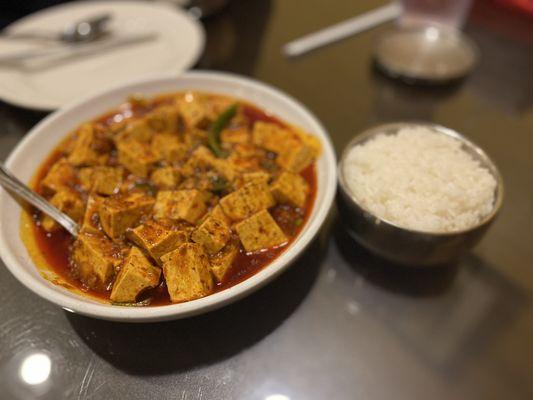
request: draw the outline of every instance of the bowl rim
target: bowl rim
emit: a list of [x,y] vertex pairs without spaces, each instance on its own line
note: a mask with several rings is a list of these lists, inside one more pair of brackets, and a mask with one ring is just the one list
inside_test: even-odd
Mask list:
[[[504,195],[504,186],[503,179],[499,170],[494,162],[482,148],[467,137],[452,129],[436,123],[413,120],[408,120],[375,125],[365,130],[350,140],[343,150],[337,166],[337,175],[340,187],[342,191],[351,202],[354,205],[363,211],[367,215],[389,227],[414,234],[423,235],[433,237],[451,237],[471,232],[476,230],[483,226],[492,222],[502,207]],[[483,162],[482,166],[486,168],[496,180],[495,197],[493,207],[490,213],[485,216],[481,221],[469,228],[447,232],[441,232],[427,231],[403,227],[385,218],[378,216],[358,202],[355,196],[349,188],[345,180],[344,171],[344,164],[350,150],[354,147],[367,141],[372,139],[380,134],[394,134],[387,131],[397,131],[402,128],[411,126],[424,127],[428,127],[436,132],[453,138],[459,141],[464,145],[477,154],[479,158]]]
[[[262,287],[276,277],[294,262],[311,242],[322,226],[332,205],[336,190],[336,156],[330,137],[321,122],[301,103],[291,96],[272,86],[253,79],[229,73],[210,71],[190,71],[183,74],[139,79],[105,89],[65,106],[46,117],[30,130],[11,152],[6,161],[8,169],[34,137],[39,135],[54,123],[70,113],[78,111],[83,108],[85,104],[103,97],[109,96],[131,87],[133,92],[137,91],[136,85],[154,85],[168,81],[191,80],[200,79],[204,81],[223,83],[247,88],[268,97],[277,103],[290,105],[317,128],[317,132],[312,132],[321,139],[324,174],[328,177],[324,181],[324,195],[321,203],[315,202],[308,223],[287,249],[268,265],[247,279],[229,288],[202,298],[182,303],[153,307],[126,307],[97,302],[74,293],[69,296],[52,283],[41,276],[36,277],[27,271],[11,249],[4,235],[4,229],[0,220],[0,255],[8,270],[26,287],[41,297],[69,311],[96,318],[127,322],[147,322],[179,319],[207,312],[223,306],[239,299]],[[0,211],[7,206],[6,201],[9,196],[4,190],[0,190]],[[19,235],[20,224],[17,224],[17,234]],[[193,83],[190,90],[195,90]],[[245,93],[241,97],[246,100]]]

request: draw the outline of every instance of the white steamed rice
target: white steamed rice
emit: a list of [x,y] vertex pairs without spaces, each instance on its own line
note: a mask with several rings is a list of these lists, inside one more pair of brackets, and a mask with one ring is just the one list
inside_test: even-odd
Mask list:
[[448,232],[466,229],[477,224],[493,210],[496,181],[491,173],[469,154],[461,148],[461,143],[457,140],[425,127],[404,128],[394,135],[381,134],[366,142],[351,149],[345,160],[344,173],[346,184],[359,203],[366,209],[381,218],[401,227],[422,231],[437,232]]

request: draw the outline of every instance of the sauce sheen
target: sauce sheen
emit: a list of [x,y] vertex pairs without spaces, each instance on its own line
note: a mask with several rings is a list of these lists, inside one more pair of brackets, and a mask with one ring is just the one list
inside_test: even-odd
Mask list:
[[[242,248],[222,281],[213,288],[215,293],[231,287],[256,274],[278,257],[291,243],[305,226],[312,210],[315,199],[317,187],[315,164],[313,163],[302,171],[301,175],[309,185],[310,189],[305,210],[299,210],[288,216],[277,205],[270,210],[273,217],[290,238],[288,242],[280,246],[262,251],[247,254]],[[70,249],[74,240],[67,231],[63,229],[50,233],[45,231],[40,225],[40,211],[32,210],[33,232],[39,250],[50,267],[69,284],[81,290],[91,296],[108,302],[110,290],[99,290],[87,287],[79,281],[72,271],[69,257]],[[114,111],[107,113],[94,120],[104,124],[109,124],[115,119],[141,116],[149,112],[151,108],[139,105],[132,105],[127,103]],[[37,172],[34,189],[39,192],[40,184],[53,164],[64,155],[63,147],[72,139],[70,134],[46,160]],[[172,304],[165,286],[164,278],[161,283],[156,289],[150,289],[141,295],[140,301],[150,297],[149,306],[156,306]],[[256,121],[263,121],[277,124],[286,127],[284,123],[278,119],[249,104],[242,102],[243,112],[249,120],[251,125]],[[302,221],[295,230],[284,223],[287,218],[296,218]],[[154,107],[167,101],[167,97],[163,95],[153,103]],[[293,232],[286,232],[291,228]]]

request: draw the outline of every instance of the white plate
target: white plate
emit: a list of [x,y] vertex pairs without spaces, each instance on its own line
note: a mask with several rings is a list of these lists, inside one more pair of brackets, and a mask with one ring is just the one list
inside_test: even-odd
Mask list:
[[[0,64],[0,98],[7,102],[24,107],[42,110],[53,110],[94,92],[136,79],[180,73],[195,64],[203,51],[205,40],[205,34],[202,25],[179,8],[166,5],[132,1],[83,1],[70,3],[49,8],[26,17],[10,25],[6,30],[16,32],[43,30],[57,32],[70,23],[99,13],[111,13],[110,29],[118,34],[153,32],[158,36],[154,39],[117,47],[110,50],[70,57],[47,57],[29,60],[12,65]],[[4,53],[43,47],[43,43],[18,40],[0,39],[0,53]]]
[[253,80],[227,74],[208,72],[188,72],[177,78],[173,77],[145,80],[107,90],[57,111],[46,118],[30,131],[9,156],[6,164],[23,182],[28,182],[49,153],[67,133],[86,120],[94,118],[122,103],[129,94],[136,93],[151,95],[164,92],[195,90],[224,94],[247,100],[288,122],[301,127],[319,138],[324,150],[317,162],[317,193],[312,212],[302,232],[282,254],[262,270],[246,280],[228,289],[197,300],[179,304],[156,307],[123,307],[103,304],[89,298],[82,297],[42,278],[32,261],[19,235],[21,208],[4,190],[0,191],[0,254],[7,267],[18,280],[40,296],[70,311],[102,319],[137,322],[177,319],[205,312],[222,306],[238,299],[259,288],[283,271],[307,246],[321,227],[331,206],[336,188],[336,162],[333,148],[326,132],[318,120],[300,103],[276,89]]

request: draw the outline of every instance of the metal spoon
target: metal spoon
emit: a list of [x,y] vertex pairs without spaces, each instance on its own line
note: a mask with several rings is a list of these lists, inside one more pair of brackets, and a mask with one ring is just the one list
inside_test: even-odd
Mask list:
[[71,44],[80,43],[85,43],[90,42],[100,37],[106,33],[106,27],[107,23],[111,18],[111,14],[99,14],[68,25],[60,32],[33,31],[9,32],[2,34],[2,37],[8,39],[33,39],[55,41]]
[[79,225],[67,215],[52,205],[44,198],[32,190],[8,171],[2,163],[0,163],[0,186],[4,187],[11,196],[16,195],[29,203],[52,218],[68,231],[72,235],[75,237],[79,234]]

